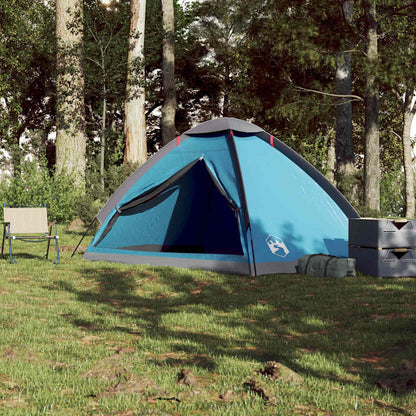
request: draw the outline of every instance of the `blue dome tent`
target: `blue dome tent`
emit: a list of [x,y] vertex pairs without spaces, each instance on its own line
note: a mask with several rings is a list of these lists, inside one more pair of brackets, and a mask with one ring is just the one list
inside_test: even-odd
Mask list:
[[165,146],[132,174],[109,199],[97,216],[101,226],[84,255],[84,259],[109,261],[132,264],[162,265],[191,268],[197,268],[255,276],[272,273],[294,273],[298,258],[306,254],[321,253],[344,257],[348,257],[348,218],[357,218],[358,214],[341,194],[318,171],[291,149],[256,125],[233,118],[222,118],[203,123],[189,130]]

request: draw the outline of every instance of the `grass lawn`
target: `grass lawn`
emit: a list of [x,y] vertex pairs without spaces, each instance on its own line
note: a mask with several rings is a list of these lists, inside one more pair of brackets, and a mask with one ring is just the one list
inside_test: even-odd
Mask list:
[[[400,378],[399,367],[416,373],[416,279],[405,278],[385,279],[363,276],[339,279],[306,277],[297,275],[262,276],[257,279],[192,270],[123,265],[82,261],[80,253],[71,259],[71,250],[79,239],[79,234],[61,231],[61,264],[56,267],[40,256],[43,244],[15,244],[16,265],[10,265],[5,259],[0,261],[0,414],[9,415],[277,415],[416,415],[416,392],[410,388],[412,380]],[[269,378],[259,373],[269,360],[281,363],[298,373],[300,379]],[[191,370],[190,376],[179,382],[181,370]],[[392,388],[383,390],[375,384],[379,380]],[[247,379],[257,383],[262,388],[250,388]]]

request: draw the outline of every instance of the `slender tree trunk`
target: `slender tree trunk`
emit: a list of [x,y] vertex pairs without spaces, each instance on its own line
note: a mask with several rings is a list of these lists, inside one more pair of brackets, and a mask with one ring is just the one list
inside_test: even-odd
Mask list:
[[376,5],[375,0],[365,2],[367,53],[367,67],[365,105],[365,155],[364,178],[364,203],[365,207],[371,210],[380,211],[380,161],[379,138],[379,118],[378,87],[376,81],[378,54],[377,23],[376,16]]
[[406,91],[403,109],[403,131],[402,135],[403,143],[403,155],[405,179],[406,199],[406,218],[414,218],[415,214],[414,170],[411,143],[411,128],[413,120],[416,114],[416,103],[414,103],[414,98],[416,90],[410,89]]
[[176,106],[175,72],[175,51],[174,38],[175,34],[174,29],[174,13],[173,0],[161,0],[163,19],[163,29],[164,33],[163,42],[163,75],[164,97],[164,102],[162,110],[162,118],[161,122],[162,136],[162,140],[163,144],[166,144],[174,138],[176,134],[175,122]]
[[85,180],[85,162],[86,146],[85,123],[84,92],[84,79],[82,65],[83,33],[83,0],[56,0],[56,7],[57,66],[57,125],[56,148],[56,174],[63,173],[73,175],[78,185],[84,186]]
[[327,157],[326,170],[327,172],[325,176],[331,183],[335,185],[335,180],[336,158],[336,154],[334,132],[332,128],[329,133],[327,149]]
[[[351,98],[339,98],[338,110],[336,120],[336,179],[338,187],[345,196],[352,201],[355,197],[356,193],[355,178],[356,170],[354,164],[354,153],[352,132],[352,105]],[[352,89],[351,52],[344,50],[337,53],[336,58],[336,94],[352,96]],[[354,1],[343,1],[342,7],[343,19],[350,24],[353,14],[353,9]],[[346,49],[346,45],[344,41],[344,49]]]
[[129,42],[128,65],[128,72],[126,89],[125,112],[125,147],[124,162],[136,165],[141,165],[146,161],[147,155],[146,129],[145,118],[145,86],[144,48],[145,12],[146,14],[146,0],[131,0],[131,16]]
[[103,100],[102,119],[101,134],[100,165],[100,179],[103,191],[105,187],[105,159],[106,137],[106,115],[107,111],[106,84],[104,84],[103,89]]
[[230,96],[229,96],[231,81],[231,69],[229,64],[225,62],[224,67],[225,67],[224,82],[223,101],[222,116],[225,117],[229,117],[230,109]]

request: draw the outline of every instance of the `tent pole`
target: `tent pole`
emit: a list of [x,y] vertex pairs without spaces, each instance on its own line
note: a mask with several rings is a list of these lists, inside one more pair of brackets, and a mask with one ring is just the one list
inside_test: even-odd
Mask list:
[[[254,274],[254,278],[257,278],[256,262],[255,260],[254,245],[252,236],[252,232],[250,220],[249,216],[248,207],[245,190],[243,178],[240,164],[239,160],[236,146],[234,138],[234,134],[232,130],[230,130],[230,137],[232,145],[232,149],[234,154],[234,158],[236,163],[236,170],[237,176],[241,185],[242,198],[245,223],[246,223],[246,231],[249,230],[250,232],[250,240],[253,259]],[[250,269],[251,271],[251,266]]]
[[97,217],[95,217],[93,221],[90,224],[86,230],[78,244],[74,250],[71,256],[71,258],[73,257],[81,244],[86,235],[93,225],[97,219]]

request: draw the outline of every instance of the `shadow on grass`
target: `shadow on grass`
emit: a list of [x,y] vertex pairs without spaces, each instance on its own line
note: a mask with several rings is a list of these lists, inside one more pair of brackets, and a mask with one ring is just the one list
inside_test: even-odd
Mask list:
[[[43,251],[39,251],[39,254],[34,254],[26,252],[22,252],[18,251],[18,252],[13,251],[13,258],[17,261],[19,261],[19,259],[34,259],[48,261],[53,261],[53,260],[56,256],[56,250],[50,250],[48,259],[46,259],[46,249],[45,251],[41,250]],[[5,261],[10,264],[10,257],[8,253],[5,253],[3,258],[0,258],[4,261]]]
[[[109,328],[105,316],[89,321],[76,316],[66,316],[73,325],[88,331],[116,331],[145,336],[169,349],[163,358],[172,365],[188,362],[212,370],[218,365],[216,357],[227,356],[261,363],[270,360],[278,361],[301,373],[346,384],[361,384],[364,379],[369,390],[373,388],[375,380],[404,359],[412,360],[415,346],[415,317],[414,298],[416,279],[377,279],[368,277],[341,279],[327,279],[294,275],[262,276],[255,280],[249,277],[200,272],[182,271],[170,268],[135,268],[121,270],[114,267],[82,268],[82,276],[95,283],[94,289],[81,290],[71,283],[60,281],[60,289],[75,294],[80,301],[93,305],[104,304],[113,307],[112,311],[124,324]],[[131,321],[140,322],[140,330],[130,328]],[[175,317],[183,314],[185,322],[178,322]],[[174,324],[165,324],[173,319]]]

